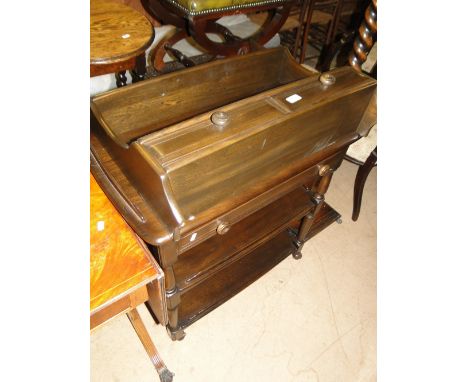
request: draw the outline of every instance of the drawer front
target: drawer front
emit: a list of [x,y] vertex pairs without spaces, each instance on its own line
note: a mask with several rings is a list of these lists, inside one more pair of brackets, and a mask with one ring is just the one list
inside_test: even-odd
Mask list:
[[197,246],[179,255],[178,259],[173,268],[178,288],[181,292],[192,287],[211,275],[247,254],[250,246],[257,246],[289,227],[292,222],[303,217],[314,208],[314,204],[305,188],[301,187],[247,217],[241,221],[233,224],[231,229],[224,235],[215,235]]
[[215,235],[222,235],[227,233],[232,225],[240,221],[250,215],[265,207],[276,200],[286,195],[290,192],[308,182],[312,182],[314,178],[318,176],[318,165],[300,174],[266,193],[262,194],[228,213],[221,216],[218,219],[196,229],[181,237],[179,244],[179,252],[182,253]]
[[291,192],[295,189],[304,185],[311,189],[310,185],[314,185],[320,178],[318,173],[321,166],[328,165],[335,170],[340,165],[346,151],[343,151],[331,157],[289,179],[285,182],[269,190],[269,192],[262,194],[237,208],[221,216],[217,219],[190,231],[182,234],[178,246],[180,254],[216,235],[222,235],[227,233],[232,225],[263,208]]

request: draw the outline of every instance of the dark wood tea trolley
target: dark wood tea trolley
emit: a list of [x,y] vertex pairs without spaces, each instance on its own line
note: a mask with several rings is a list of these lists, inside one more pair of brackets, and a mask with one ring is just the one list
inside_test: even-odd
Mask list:
[[300,260],[302,245],[341,216],[323,200],[334,171],[339,167],[348,147],[371,127],[361,122],[376,88],[375,80],[346,66],[321,75],[308,71],[296,63],[285,48],[276,48],[212,62],[148,80],[94,97],[91,102],[91,157],[93,174],[125,219],[148,245],[164,272],[168,319],[167,330],[172,339],[182,339],[186,328],[252,283],[289,255]]

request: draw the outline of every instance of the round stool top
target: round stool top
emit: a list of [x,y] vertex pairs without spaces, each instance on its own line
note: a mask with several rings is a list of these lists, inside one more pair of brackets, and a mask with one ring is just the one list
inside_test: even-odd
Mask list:
[[128,59],[142,54],[151,44],[154,37],[154,30],[152,25],[146,17],[130,7],[123,4],[117,3],[107,0],[91,0],[90,7],[90,58],[91,64],[106,64]]

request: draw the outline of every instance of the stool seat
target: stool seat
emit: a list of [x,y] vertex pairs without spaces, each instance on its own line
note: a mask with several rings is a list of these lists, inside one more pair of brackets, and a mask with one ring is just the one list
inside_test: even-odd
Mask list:
[[188,15],[196,15],[210,13],[254,7],[261,5],[276,4],[289,2],[292,0],[161,0],[174,4]]
[[129,69],[128,65],[123,65],[125,62],[133,60],[138,56],[144,53],[146,49],[150,46],[154,37],[154,30],[152,25],[145,16],[126,5],[106,0],[92,0],[90,4],[90,54],[91,76]]

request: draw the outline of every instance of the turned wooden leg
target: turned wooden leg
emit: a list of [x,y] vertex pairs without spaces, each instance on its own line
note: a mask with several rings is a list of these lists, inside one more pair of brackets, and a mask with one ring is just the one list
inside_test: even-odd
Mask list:
[[[166,298],[168,314],[168,321],[167,331],[170,337],[174,341],[178,341],[182,340],[185,336],[185,332],[179,328],[178,321],[178,307],[180,303],[180,293],[176,286],[174,288],[166,292]],[[167,272],[167,269],[164,271]],[[172,266],[171,270],[172,272]]]
[[185,336],[185,332],[179,327],[178,312],[178,307],[180,303],[180,292],[177,287],[173,268],[173,264],[177,261],[178,252],[175,243],[170,241],[158,247],[158,252],[161,265],[163,268],[165,276],[166,302],[167,306],[168,319],[167,332],[172,340],[182,340]]
[[297,250],[293,253],[293,258],[298,259],[302,258],[302,254],[301,251],[306,239],[308,233],[318,215],[318,214],[324,203],[324,196],[329,186],[331,179],[333,171],[328,165],[320,167],[319,174],[321,177],[316,190],[312,196],[315,206],[312,211],[311,211],[302,219],[297,236],[293,241],[293,243]]
[[168,369],[161,358],[138,312],[136,309],[132,309],[127,313],[127,317],[128,317],[133,327],[145,349],[152,362],[156,369],[160,378],[161,382],[172,382],[174,374],[168,370]]
[[360,213],[363,191],[367,177],[377,161],[377,146],[369,156],[366,161],[362,166],[359,166],[356,177],[354,187],[353,207],[352,218],[353,221],[357,221]]
[[117,87],[121,87],[126,86],[127,79],[126,76],[126,71],[122,71],[115,74],[115,75]]
[[324,204],[324,196],[327,191],[330,184],[333,173],[333,169],[328,165],[320,166],[319,173],[321,178],[317,187],[316,191],[312,194],[312,199],[315,204],[315,207],[311,213],[312,214],[311,223],[312,226],[314,220],[316,219],[321,209]]
[[301,251],[303,246],[305,242],[306,237],[312,225],[314,218],[314,214],[309,212],[302,220],[301,223],[297,237],[293,242],[294,246],[296,247],[296,251],[293,254],[293,258],[297,260],[303,257]]

